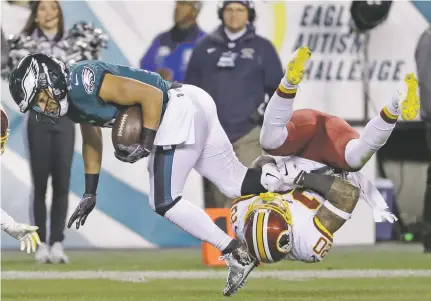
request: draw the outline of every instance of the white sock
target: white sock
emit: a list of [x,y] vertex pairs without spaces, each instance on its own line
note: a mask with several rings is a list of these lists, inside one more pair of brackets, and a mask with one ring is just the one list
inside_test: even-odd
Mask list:
[[391,123],[394,119],[396,121],[401,113],[401,110],[398,99],[394,98],[392,101],[385,105],[380,114],[384,114],[384,118],[386,117],[390,119],[391,120],[387,120]]
[[[282,145],[286,141],[288,134],[287,128],[286,126],[290,119],[293,113],[293,108],[294,98],[296,94],[296,88],[292,86],[287,87],[283,85],[283,80],[288,85],[287,81],[283,78],[282,82],[277,90],[281,91],[280,94],[286,96],[284,97],[280,96],[276,90],[272,96],[265,110],[263,123],[260,135],[260,143],[262,148],[267,150],[276,149]],[[280,89],[284,89],[285,92],[294,90],[294,93],[289,94],[289,99],[286,94]]]
[[226,248],[233,239],[217,226],[203,210],[183,198],[181,200],[165,213],[164,217],[188,233],[201,240],[201,241],[208,242],[218,249],[222,251]]
[[354,139],[348,142],[345,151],[345,160],[352,169],[361,169],[375,153],[385,144],[395,127],[395,121],[392,123],[388,123],[382,116],[383,109],[381,114],[370,120],[365,127],[363,132],[358,139]]
[[285,89],[290,90],[296,90],[298,87],[298,85],[293,85],[288,82],[285,76],[284,75],[280,83]]

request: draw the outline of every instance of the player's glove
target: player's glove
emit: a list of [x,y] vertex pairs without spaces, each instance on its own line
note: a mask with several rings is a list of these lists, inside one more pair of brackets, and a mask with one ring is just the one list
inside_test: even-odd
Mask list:
[[20,247],[21,251],[27,250],[27,253],[35,252],[36,246],[41,244],[41,242],[38,233],[36,232],[39,228],[36,226],[32,226],[25,224],[15,222],[3,230],[11,236],[20,241]]
[[133,144],[129,146],[122,145],[118,145],[118,151],[115,152],[115,157],[121,161],[130,163],[134,163],[139,160],[146,157],[150,154],[153,147],[157,131],[150,129],[144,127],[141,132],[141,139],[140,143]]
[[267,191],[271,192],[280,191],[280,189],[283,185],[284,183],[284,179],[282,174],[274,163],[268,163],[262,166],[262,168],[261,184]]
[[274,158],[270,156],[262,155],[255,159],[252,164],[252,167],[257,168],[261,168],[262,170],[261,177],[260,181],[262,186],[269,192],[279,191],[278,188],[282,185],[283,181],[283,177],[277,167],[276,162]]
[[298,187],[299,185],[294,181],[299,171],[291,165],[284,163],[284,167],[282,171],[278,168],[277,163],[274,157],[264,155],[257,158],[252,164],[253,167],[262,167],[261,183],[264,188],[270,192],[277,192],[284,191]]
[[84,225],[86,220],[88,216],[94,208],[96,204],[96,194],[84,194],[82,199],[72,215],[69,220],[67,226],[69,229],[76,220],[76,229],[79,229],[80,225]]
[[140,144],[133,144],[129,146],[127,146],[120,144],[118,147],[119,151],[115,151],[115,157],[121,161],[129,163],[134,163],[143,158],[147,157],[151,152],[151,150],[146,149]]

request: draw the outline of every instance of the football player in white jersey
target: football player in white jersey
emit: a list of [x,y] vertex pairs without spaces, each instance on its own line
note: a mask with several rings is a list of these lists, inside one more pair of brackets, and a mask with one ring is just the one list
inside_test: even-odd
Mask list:
[[[313,110],[300,110],[293,112],[292,108],[298,85],[303,77],[306,64],[312,54],[307,47],[301,47],[294,54],[288,65],[287,72],[270,101],[266,110],[260,141],[264,150],[271,155],[283,157],[276,162],[281,171],[284,164],[285,176],[296,177],[295,183],[312,190],[297,189],[294,187],[284,194],[264,194],[240,198],[231,208],[231,220],[234,231],[240,239],[246,242],[250,254],[261,262],[274,262],[284,259],[299,260],[307,262],[320,261],[327,253],[331,247],[333,234],[347,221],[361,196],[372,207],[375,220],[393,222],[398,219],[387,210],[387,205],[375,187],[358,172],[375,152],[384,144],[390,135],[400,114],[407,120],[415,118],[419,109],[417,93],[417,81],[413,74],[408,74],[405,79],[407,94],[403,96],[401,103],[397,100],[392,101],[382,109],[380,115],[373,118],[366,126],[361,136],[341,118]],[[319,174],[321,170],[333,172],[333,168],[340,170],[341,177]]]
[[361,198],[372,208],[375,221],[379,222],[386,221],[393,222],[397,219],[393,214],[387,211],[388,206],[374,185],[359,172],[368,161],[386,142],[390,136],[400,115],[405,120],[415,119],[418,114],[420,107],[418,95],[418,83],[413,73],[405,75],[403,84],[398,91],[399,97],[390,100],[382,109],[379,114],[370,120],[365,126],[361,135],[342,118],[311,109],[292,110],[298,86],[303,78],[307,63],[311,57],[311,51],[306,47],[300,47],[293,55],[288,64],[286,73],[283,77],[277,90],[271,98],[266,109],[260,139],[260,144],[266,153],[273,156],[278,156],[277,165],[280,170],[293,168],[300,169],[310,172],[317,169],[329,167],[339,171],[343,171],[343,176],[355,186],[360,187]]
[[[373,209],[374,219],[377,222],[387,221],[393,223],[398,218],[388,210],[386,202],[374,186],[369,184],[359,173],[338,172],[326,165],[306,159],[294,156],[278,158],[277,165],[280,170],[284,170],[286,175],[285,184],[283,193],[266,193],[244,196],[233,201],[230,220],[234,232],[239,240],[244,242],[250,255],[259,262],[272,263],[282,260],[300,261],[309,263],[321,261],[330,250],[333,244],[333,235],[349,220],[354,209],[361,198]],[[254,166],[260,166],[274,160],[272,156],[262,156],[253,162]]]
[[314,175],[303,172],[296,180],[298,184],[307,182],[305,186],[313,186],[319,193],[312,190],[298,188],[292,189],[283,194],[271,193],[263,193],[259,195],[244,196],[235,200],[231,208],[231,219],[232,227],[239,240],[243,241],[247,246],[249,253],[260,262],[267,263],[273,263],[283,260],[300,261],[309,263],[321,261],[327,255],[333,244],[333,235],[349,219],[358,201],[360,193],[358,188],[342,178],[328,175]]

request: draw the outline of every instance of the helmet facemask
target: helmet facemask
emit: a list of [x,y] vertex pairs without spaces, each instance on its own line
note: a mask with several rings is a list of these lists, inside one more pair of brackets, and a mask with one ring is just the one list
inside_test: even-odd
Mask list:
[[[58,121],[59,117],[63,116],[67,113],[68,109],[67,93],[61,89],[57,88],[57,83],[63,80],[65,81],[67,76],[65,67],[63,63],[56,60],[54,61],[59,64],[63,74],[56,74],[53,70],[49,70],[45,63],[41,63],[42,68],[43,72],[40,74],[38,83],[39,89],[40,87],[39,94],[43,91],[47,94],[49,98],[43,111],[35,102],[31,107],[34,111],[38,113],[37,116],[38,120],[42,122],[49,121],[47,122],[55,123]],[[49,103],[52,100],[56,102],[57,108],[53,110],[50,110]]]
[[[56,123],[60,117],[67,113],[68,105],[67,100],[63,100],[57,101],[53,94],[52,90],[49,86],[47,89],[40,91],[34,103],[31,108],[32,110],[36,112],[36,117],[39,122],[46,123]],[[39,105],[42,102],[45,104],[43,108]],[[41,99],[44,99],[44,101],[41,101]]]
[[5,146],[7,141],[9,137],[10,130],[8,128],[5,133],[1,136],[0,141],[1,139],[0,144],[0,154],[1,156],[4,152]]

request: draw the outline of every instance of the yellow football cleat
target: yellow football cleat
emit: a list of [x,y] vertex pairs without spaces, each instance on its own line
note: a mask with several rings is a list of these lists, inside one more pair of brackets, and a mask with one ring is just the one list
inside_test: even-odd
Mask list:
[[420,104],[418,94],[417,95],[418,81],[413,73],[405,75],[404,81],[407,86],[407,94],[405,98],[401,103],[401,115],[404,120],[413,120],[418,115],[420,108]]
[[285,76],[289,84],[294,85],[298,85],[303,78],[305,69],[305,65],[307,61],[311,58],[311,52],[307,46],[303,46],[296,50],[288,64],[287,69]]

